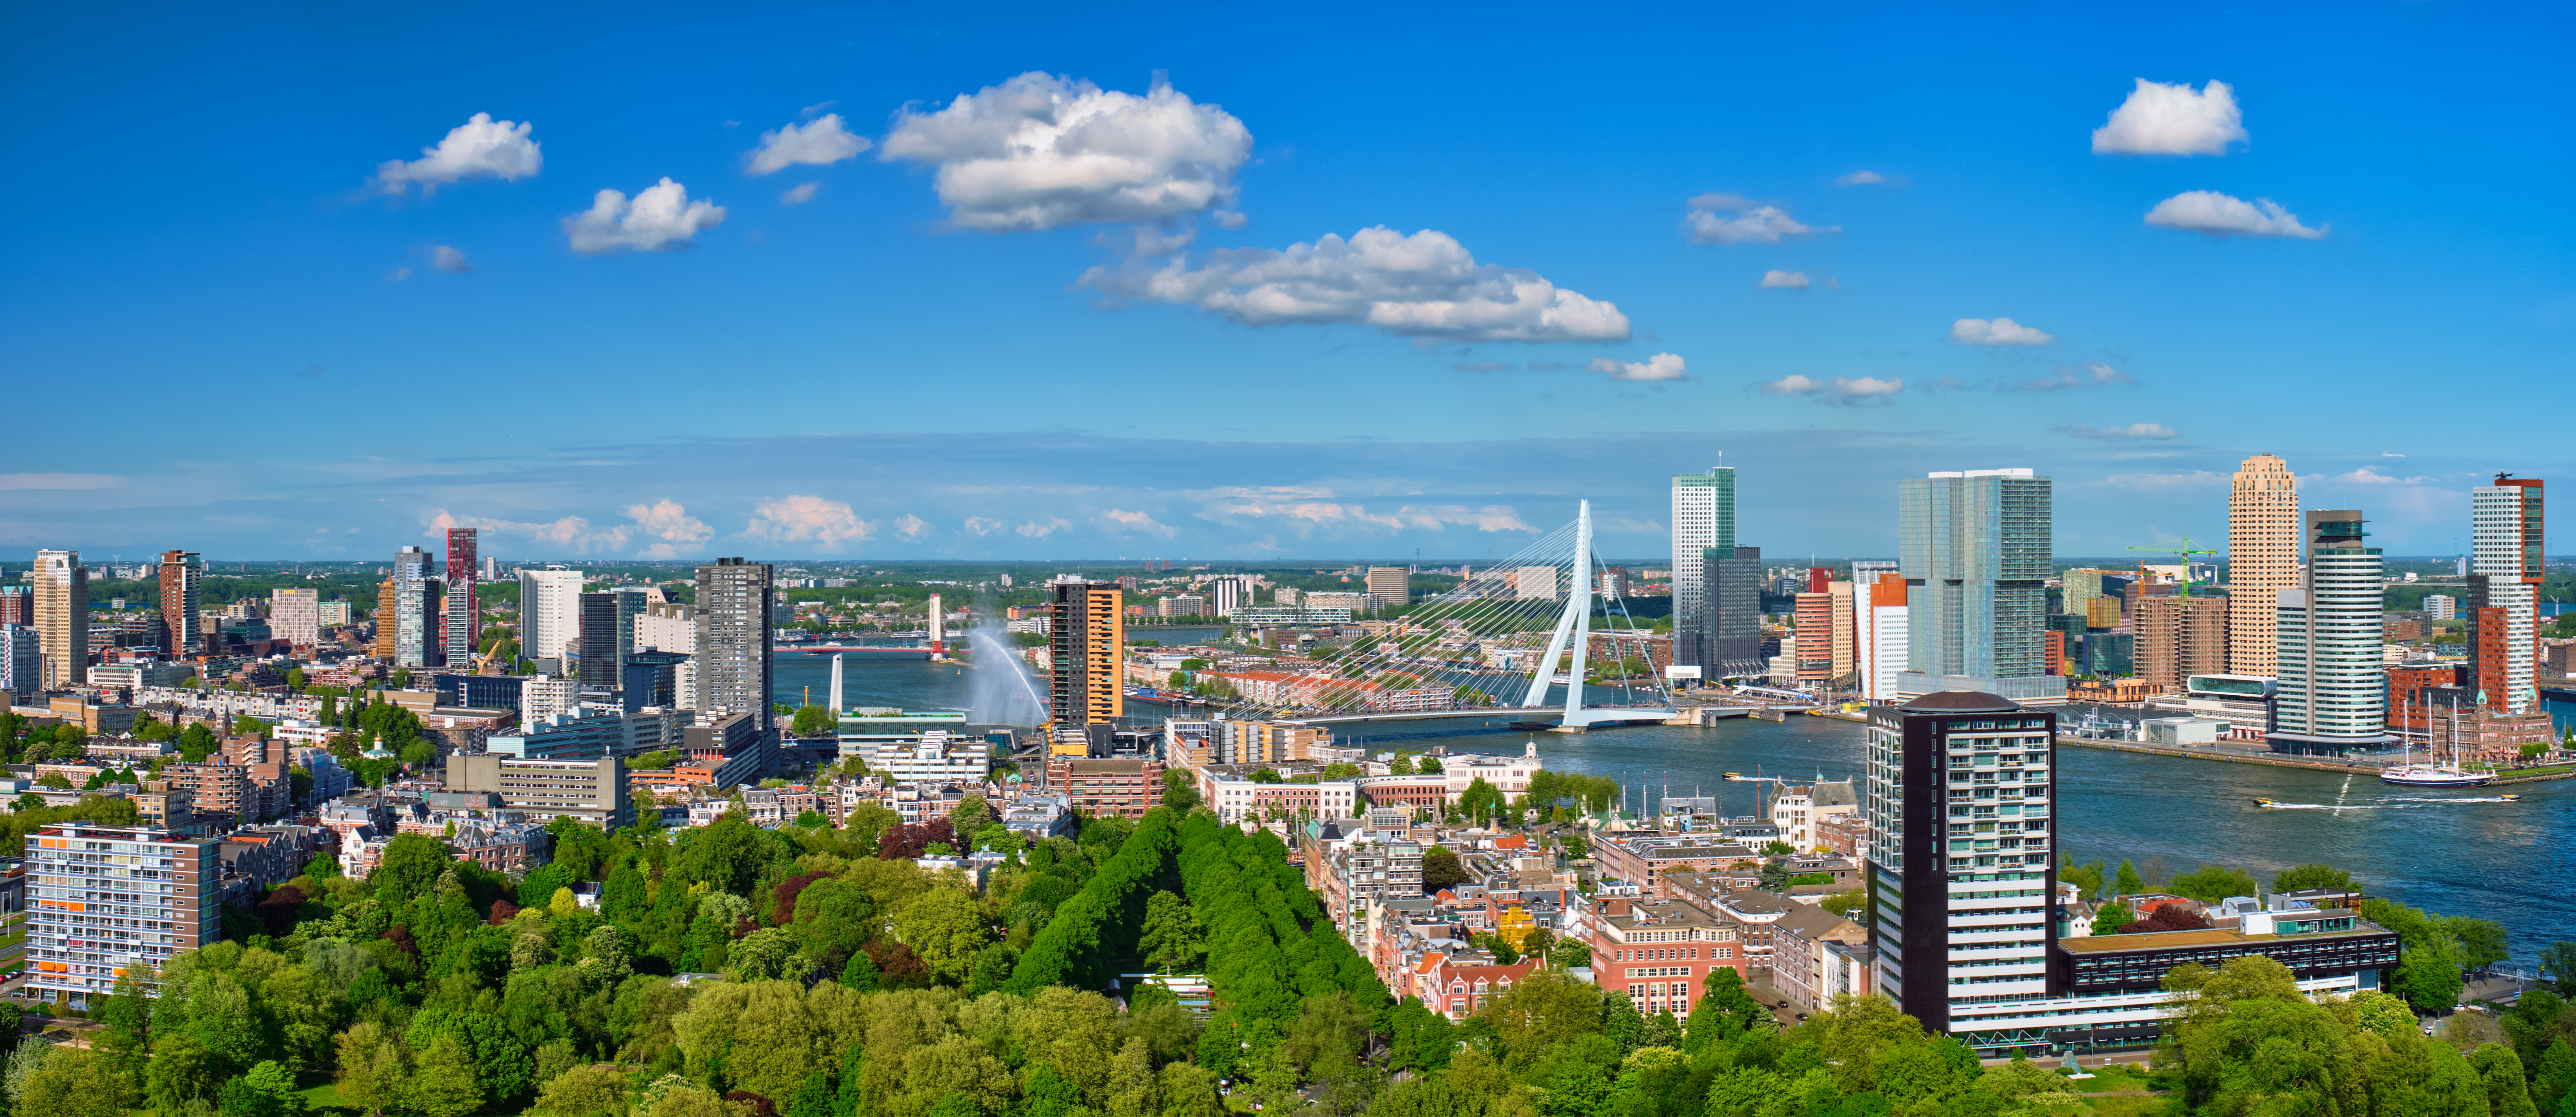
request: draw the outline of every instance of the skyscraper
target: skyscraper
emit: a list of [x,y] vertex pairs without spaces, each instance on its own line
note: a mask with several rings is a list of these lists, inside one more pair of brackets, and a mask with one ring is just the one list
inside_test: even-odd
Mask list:
[[477,582],[478,528],[451,528],[446,530],[446,613],[442,640],[446,662],[463,667],[472,665],[481,623]]
[[696,567],[696,616],[697,630],[695,711],[703,718],[718,718],[731,713],[753,713],[764,731],[775,731],[772,691],[772,625],[771,598],[774,568],[767,564],[752,564],[740,557],[729,557]]
[[2243,610],[2231,597],[2142,597],[2135,620],[2135,662],[2139,679],[2169,691],[2181,691],[2190,676],[2227,673],[2233,633],[2232,615]]
[[2472,489],[2472,549],[2469,578],[2469,646],[2475,677],[2472,688],[2479,702],[2492,712],[2522,714],[2536,702],[2535,669],[2537,630],[2536,594],[2543,579],[2543,483],[2537,479],[2517,479],[2499,472],[2494,485]]
[[43,689],[44,659],[41,640],[36,629],[22,624],[0,621],[0,689],[12,704],[26,704],[34,702]]
[[542,570],[520,570],[519,632],[520,654],[533,659],[555,659],[555,673],[561,674],[560,661],[569,642],[579,637],[579,599],[584,573],[555,563]]
[[1991,693],[2020,702],[2063,700],[2065,677],[2048,675],[2045,651],[2046,580],[2052,575],[2052,482],[2027,468],[1933,473],[1900,482],[1900,562],[1908,587],[1908,668],[1897,680],[1900,697],[1958,689]]
[[1873,581],[1856,586],[1855,617],[1855,654],[1860,676],[1859,689],[1864,699],[1873,704],[1891,701],[1896,697],[1897,676],[1907,667],[1908,627],[1907,589],[1903,574],[1891,570],[1873,574]]
[[439,583],[432,573],[434,557],[417,546],[406,546],[398,552],[393,563],[394,623],[393,665],[406,668],[437,666],[444,662],[438,630]]
[[2300,542],[2298,482],[2281,458],[2265,453],[2246,458],[2233,476],[2229,512],[2226,673],[2272,678],[2276,672],[2274,606],[2279,591],[2292,586],[2297,578]]
[[[1399,606],[1409,603],[1409,570],[1405,567],[1369,567],[1365,576],[1366,591],[1375,599],[1373,605],[1380,608]],[[1226,612],[1221,607],[1220,616]]]
[[[1246,602],[1246,582],[1243,578],[1232,576],[1222,576],[1211,580],[1210,598],[1215,616],[1222,617],[1230,616]],[[1375,591],[1376,570],[1372,569],[1370,573],[1371,591]],[[938,622],[933,619],[931,626],[935,631]],[[934,644],[939,638],[933,635]]]
[[1052,609],[1050,629],[1051,721],[1059,729],[1114,722],[1123,715],[1124,596],[1114,582],[1091,582],[1069,574],[1047,583]]
[[201,588],[204,570],[199,554],[175,549],[161,553],[158,569],[159,610],[164,653],[174,659],[192,657],[202,652],[201,611]]
[[579,679],[585,690],[619,690],[623,684],[625,661],[636,652],[638,619],[648,606],[648,591],[637,587],[624,587],[603,592],[579,594],[579,605],[581,653]]
[[1705,474],[1675,474],[1671,481],[1671,515],[1673,614],[1675,634],[1674,664],[1704,666],[1710,678],[1721,676],[1718,652],[1705,647],[1707,587],[1705,560],[1712,549],[1720,559],[1732,554],[1736,548],[1735,477],[1733,467],[1714,466]]
[[2277,592],[2276,619],[2277,681],[2275,730],[2266,736],[2277,752],[2324,752],[2381,747],[2391,741],[2385,731],[2386,675],[2382,660],[2383,569],[2380,549],[2364,546],[2363,515],[2358,509],[2307,512],[2307,569],[2292,586]]
[[2054,716],[1984,692],[1945,691],[1870,710],[1867,813],[1871,839],[1875,987],[1934,1033],[1967,1031],[1955,1017],[2050,997],[2050,958],[2055,952]]
[[36,625],[42,655],[41,680],[45,690],[78,686],[86,683],[89,652],[88,623],[89,609],[87,575],[77,551],[39,550],[34,569]]
[[1738,545],[1723,550],[1711,546],[1700,553],[1699,621],[1695,630],[1675,626],[1677,658],[1685,644],[1698,650],[1695,661],[1707,680],[1767,675],[1768,667],[1762,658],[1761,599],[1762,561],[1760,547]]

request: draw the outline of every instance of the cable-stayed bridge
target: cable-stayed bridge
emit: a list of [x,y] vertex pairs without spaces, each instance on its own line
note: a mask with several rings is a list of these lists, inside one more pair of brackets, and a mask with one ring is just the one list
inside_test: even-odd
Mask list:
[[1308,724],[1505,716],[1524,722],[1551,722],[1565,731],[1618,723],[1659,722],[1675,716],[1646,644],[1647,629],[1629,616],[1623,599],[1603,594],[1602,565],[1594,548],[1587,500],[1573,522],[1548,533],[1497,564],[1472,574],[1455,589],[1414,605],[1380,633],[1319,655],[1313,664],[1291,661],[1270,670],[1218,672],[1236,693],[1219,707],[1228,717]]

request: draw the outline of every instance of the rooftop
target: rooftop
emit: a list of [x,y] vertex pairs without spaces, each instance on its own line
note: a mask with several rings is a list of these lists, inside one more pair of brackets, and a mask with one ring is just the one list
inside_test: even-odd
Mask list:
[[2354,925],[2350,931],[2306,932],[2288,935],[2269,934],[2249,935],[2223,928],[2084,937],[2058,940],[2060,947],[2074,954],[2099,954],[2123,951],[2163,950],[2205,946],[2248,945],[2302,939],[2391,934],[2388,930],[2358,918],[2354,913],[2339,908],[2323,911],[2294,913],[2301,916],[2352,918]]
[[1899,709],[1906,712],[1968,713],[1977,712],[2000,713],[2017,712],[2022,708],[2013,701],[1991,693],[1976,691],[1942,691],[1923,695],[1901,705]]

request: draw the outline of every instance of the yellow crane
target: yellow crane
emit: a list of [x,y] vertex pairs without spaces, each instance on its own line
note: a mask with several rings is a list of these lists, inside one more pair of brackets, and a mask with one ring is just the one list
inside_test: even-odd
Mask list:
[[[2125,548],[2132,551],[2144,551],[2174,554],[2182,557],[2184,573],[2181,579],[2178,596],[2189,597],[2192,583],[2190,576],[2191,555],[2215,556],[2221,552],[2216,550],[2193,548],[2189,546],[2193,541],[2187,537],[2175,540],[2183,546],[2158,546],[2142,547],[2134,546]],[[2142,584],[2146,579],[2145,565],[2142,559],[2140,580]]]

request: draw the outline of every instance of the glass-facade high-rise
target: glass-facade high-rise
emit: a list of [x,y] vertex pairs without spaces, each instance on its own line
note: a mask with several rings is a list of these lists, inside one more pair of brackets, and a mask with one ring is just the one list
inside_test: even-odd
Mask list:
[[2476,700],[2489,711],[2512,714],[2527,712],[2537,700],[2534,660],[2537,655],[2537,594],[2544,576],[2543,482],[2498,474],[2494,485],[2472,489],[2472,553],[2469,566],[2468,632]]
[[2275,701],[2275,730],[2266,736],[2276,751],[2308,753],[2384,747],[2395,742],[2386,732],[2386,674],[2382,659],[2383,566],[2380,549],[2364,546],[2363,514],[2357,510],[2325,510],[2306,513],[2308,564],[2292,587],[2277,591],[2276,620],[2277,693]]
[[480,624],[477,576],[478,528],[451,528],[446,531],[446,606],[443,642],[445,662],[462,667],[470,666],[476,653]]
[[1934,473],[1900,483],[1900,564],[1908,589],[1908,669],[1897,677],[1900,697],[1957,689],[1993,693],[2019,702],[2060,700],[2065,692],[2064,676],[2049,676],[2046,649],[2047,582],[2053,567],[2052,481],[2025,468]]
[[1720,653],[1708,647],[1706,555],[1730,556],[1736,548],[1735,475],[1732,467],[1714,466],[1705,474],[1675,474],[1671,481],[1672,596],[1675,643],[1673,663],[1704,666],[1711,678],[1724,674]]
[[396,554],[391,578],[394,612],[393,665],[409,668],[437,666],[444,662],[438,619],[439,582],[433,575],[433,557],[417,546],[408,546]]

